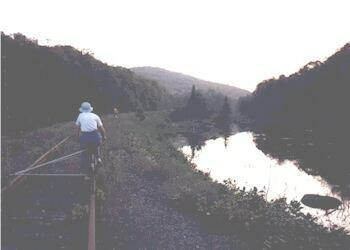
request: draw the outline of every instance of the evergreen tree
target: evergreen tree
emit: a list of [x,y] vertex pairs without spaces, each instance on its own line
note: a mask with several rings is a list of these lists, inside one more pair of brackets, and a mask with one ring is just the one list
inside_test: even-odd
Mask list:
[[232,121],[232,111],[228,101],[228,99],[229,98],[225,97],[223,105],[221,110],[218,116],[216,117],[215,122],[216,127],[220,129],[222,133],[226,136],[228,136],[230,133]]
[[190,120],[201,120],[207,117],[208,117],[209,112],[204,98],[196,89],[193,85],[190,97],[187,104],[185,108],[185,112],[187,113],[187,118]]
[[209,111],[204,97],[196,89],[193,85],[190,96],[185,107],[182,108],[175,111],[171,114],[171,118],[178,121],[183,120],[202,120],[206,118],[208,118],[210,112]]

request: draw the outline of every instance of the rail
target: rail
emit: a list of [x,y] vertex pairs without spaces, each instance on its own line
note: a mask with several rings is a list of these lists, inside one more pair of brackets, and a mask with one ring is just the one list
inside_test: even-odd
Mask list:
[[93,157],[94,159],[91,163],[92,172],[91,177],[91,192],[90,196],[89,215],[89,223],[88,242],[88,250],[95,250],[96,245],[95,238],[95,198],[96,186],[95,173],[95,169],[96,165],[97,165],[95,161],[95,157]]

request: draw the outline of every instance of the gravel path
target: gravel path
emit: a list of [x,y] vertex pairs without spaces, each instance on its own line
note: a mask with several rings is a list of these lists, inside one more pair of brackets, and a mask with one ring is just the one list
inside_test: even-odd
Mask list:
[[107,199],[107,207],[111,208],[108,212],[109,227],[105,236],[109,235],[109,239],[103,240],[104,244],[112,244],[113,249],[240,249],[229,237],[210,234],[204,230],[201,226],[195,219],[185,215],[170,207],[161,195],[160,189],[160,182],[156,179],[147,179],[139,176],[133,167],[133,155],[122,150],[109,153],[112,154],[117,154],[113,160],[114,164],[108,164],[105,166],[108,174],[105,176],[113,176],[113,173],[119,172],[120,177],[115,183],[113,178],[105,178],[110,193]]

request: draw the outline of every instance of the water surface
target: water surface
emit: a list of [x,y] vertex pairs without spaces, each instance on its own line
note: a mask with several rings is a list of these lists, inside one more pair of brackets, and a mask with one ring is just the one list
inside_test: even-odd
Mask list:
[[[250,189],[256,187],[260,190],[265,190],[267,200],[270,200],[282,197],[286,197],[287,201],[295,200],[300,201],[304,194],[315,194],[332,196],[342,200],[339,194],[332,192],[332,188],[322,177],[310,175],[299,168],[297,161],[286,160],[282,162],[274,159],[257,148],[254,139],[253,133],[249,132],[242,132],[229,137],[227,141],[227,147],[225,147],[224,139],[220,138],[206,141],[203,147],[195,152],[194,156],[191,160],[196,164],[198,169],[209,173],[212,178],[220,182],[229,178],[236,182],[238,187]],[[345,208],[324,217],[325,212],[322,210],[304,207],[302,212],[311,214],[318,217],[318,221],[328,226],[332,224],[340,225],[350,230],[350,200],[343,200]],[[191,159],[192,151],[190,146],[184,146],[181,150]]]

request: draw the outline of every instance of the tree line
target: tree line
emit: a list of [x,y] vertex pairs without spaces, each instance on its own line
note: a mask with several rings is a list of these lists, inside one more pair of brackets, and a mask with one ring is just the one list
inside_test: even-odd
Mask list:
[[93,104],[96,111],[102,114],[111,113],[116,106],[120,112],[124,112],[140,110],[155,110],[163,107],[169,98],[167,92],[154,81],[137,76],[131,71],[125,68],[110,66],[94,58],[91,54],[77,50],[69,46],[58,46],[50,47],[38,45],[37,41],[28,38],[21,34],[15,34],[11,36],[1,33],[1,57],[2,65],[1,69],[2,83],[2,134],[16,133],[23,131],[51,125],[56,123],[75,119],[80,103],[84,101],[89,101]]
[[297,133],[306,129],[311,129],[321,134],[325,137],[330,137],[334,139],[339,137],[339,133],[344,133],[348,134],[348,129],[350,125],[350,118],[348,114],[350,86],[350,43],[347,44],[324,62],[310,62],[298,71],[298,72],[287,77],[283,75],[276,79],[267,80],[259,84],[254,92],[249,96],[241,98],[239,102],[239,111],[247,118],[248,124],[251,128],[261,129],[282,130]]

